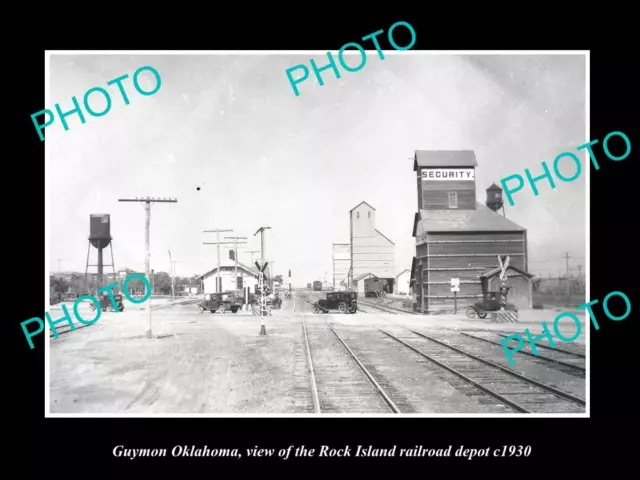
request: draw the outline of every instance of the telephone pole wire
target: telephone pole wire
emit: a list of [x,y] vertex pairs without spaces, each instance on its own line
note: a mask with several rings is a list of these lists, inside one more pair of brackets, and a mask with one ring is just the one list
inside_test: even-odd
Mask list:
[[[145,213],[145,245],[146,249],[145,268],[145,272],[150,286],[152,283],[150,264],[150,209],[152,203],[177,203],[177,199],[166,198],[146,197],[140,198],[136,197],[135,199],[119,199],[120,202],[133,202],[144,203]],[[146,309],[148,313],[149,323],[149,327],[147,333],[147,337],[152,338],[152,324],[150,303],[151,297],[151,291],[149,292],[149,297],[146,303]]]

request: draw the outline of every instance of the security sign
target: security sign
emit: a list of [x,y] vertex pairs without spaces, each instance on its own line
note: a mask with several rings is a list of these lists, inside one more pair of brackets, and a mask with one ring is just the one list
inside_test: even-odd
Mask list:
[[458,278],[451,278],[451,292],[459,292],[460,290],[460,279]]

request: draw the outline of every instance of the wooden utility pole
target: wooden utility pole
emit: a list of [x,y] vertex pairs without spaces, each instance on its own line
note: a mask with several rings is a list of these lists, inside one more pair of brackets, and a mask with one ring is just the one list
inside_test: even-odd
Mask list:
[[[152,284],[152,280],[150,268],[150,209],[152,203],[177,203],[177,199],[148,197],[138,198],[133,199],[119,199],[120,202],[140,202],[144,203],[145,213],[145,244],[146,248],[145,273],[150,285]],[[147,333],[148,338],[152,336],[151,310],[150,305],[150,297],[145,303],[148,314],[149,322],[149,327]],[[152,294],[149,291],[149,296]]]
[[[215,293],[219,293],[218,289],[222,290],[222,285],[220,273],[221,268],[220,261],[220,245],[219,232],[232,232],[232,229],[216,229],[214,230],[204,231],[204,233],[217,233],[217,242],[203,242],[203,244],[217,244],[217,262],[218,266],[217,271],[217,277],[216,282]],[[233,243],[231,242],[221,242],[224,243]]]
[[175,278],[173,264],[171,257],[171,253],[169,249],[168,254],[169,252],[170,266],[171,281],[172,295],[172,300],[175,301],[175,289],[174,276]]
[[570,298],[570,287],[569,268],[569,259],[570,257],[569,252],[566,252],[564,257],[566,261],[566,275],[567,293],[567,297]]
[[[233,239],[234,241],[234,252],[235,270],[236,288],[238,288],[237,284],[238,274],[238,256],[237,245],[240,244],[245,244],[248,242],[238,242],[238,240],[247,239],[247,237],[223,237],[226,239]],[[239,288],[244,288],[244,284],[242,281],[242,286]]]
[[264,231],[272,228],[267,226],[263,226],[258,229],[254,235],[255,237],[259,232],[261,235],[261,247],[260,251],[261,257],[261,263],[264,263],[265,259],[265,248],[264,235]]

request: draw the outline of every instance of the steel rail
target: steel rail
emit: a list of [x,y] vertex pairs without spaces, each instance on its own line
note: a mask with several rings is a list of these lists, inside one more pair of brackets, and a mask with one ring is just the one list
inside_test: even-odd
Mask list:
[[[550,350],[554,350],[560,352],[570,355],[576,356],[582,358],[586,358],[586,356],[582,354],[576,352],[572,352],[567,350],[557,348],[553,348],[545,345],[537,345],[536,347]],[[494,332],[498,335],[504,338],[508,338],[511,336],[498,332]],[[524,341],[527,342],[527,340],[523,338]]]
[[566,400],[568,400],[581,406],[586,406],[586,401],[580,398],[567,393],[538,381],[534,380],[488,360],[482,358],[458,348],[440,341],[428,336],[428,335],[417,332],[406,327],[402,327],[415,334],[424,338],[453,350],[461,354],[469,357],[505,372],[525,382],[538,387]]
[[[586,373],[586,369],[577,365],[570,364],[559,360],[548,357],[537,355],[528,352],[520,351],[518,352],[535,358],[536,358],[554,363],[569,368],[574,369],[584,374]],[[468,334],[469,333],[459,332],[464,336],[477,340],[483,341],[497,346],[503,346],[498,342],[487,339]]]
[[330,329],[344,346],[355,361],[370,381],[378,391],[394,413],[402,413],[399,409],[388,396],[383,389],[377,382],[366,368],[360,361],[355,354],[344,341],[328,322],[327,324]]
[[513,409],[521,413],[533,413],[514,402],[509,400],[501,395],[475,381],[453,368],[439,361],[415,347],[409,344],[389,333],[381,329],[378,329],[383,333],[414,351],[435,364],[459,377],[466,382],[474,386],[485,393],[493,397]]
[[314,404],[314,411],[319,414],[322,413],[321,410],[317,388],[317,387],[311,354],[310,346],[308,338],[303,310],[303,304],[300,304],[300,312],[302,316],[302,323],[306,346],[307,352],[308,365],[310,374],[310,379],[311,383],[313,400]]

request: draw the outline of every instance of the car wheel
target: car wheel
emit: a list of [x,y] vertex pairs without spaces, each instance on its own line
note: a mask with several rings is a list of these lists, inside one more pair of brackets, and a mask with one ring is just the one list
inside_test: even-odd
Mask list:
[[338,311],[343,314],[346,314],[347,312],[347,305],[344,303],[340,303],[338,306]]
[[231,312],[235,314],[236,313],[238,312],[238,308],[233,308],[232,307]]
[[487,317],[487,313],[478,313],[478,317],[482,319],[485,319]]
[[468,318],[475,318],[476,314],[477,314],[476,310],[472,307],[468,307],[466,310],[466,314]]
[[124,310],[124,305],[120,303],[119,305],[118,303],[118,311],[121,312]]
[[315,314],[319,314],[320,312],[320,310],[318,306],[314,305],[312,309]]
[[205,308],[203,306],[199,306],[199,310],[201,314],[205,311]]
[[214,309],[210,310],[211,313],[213,314],[217,311]]

